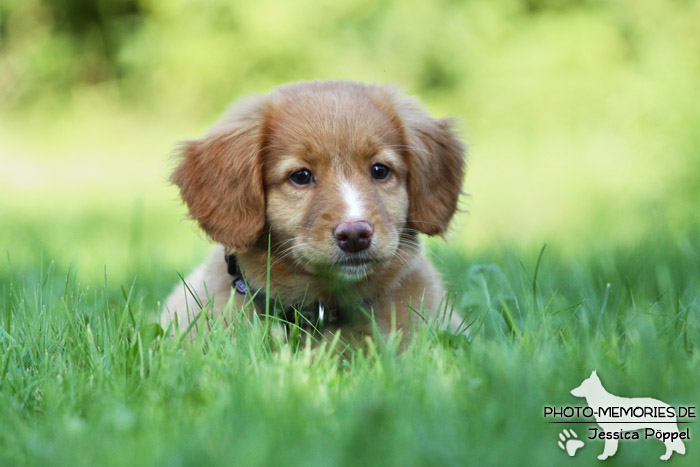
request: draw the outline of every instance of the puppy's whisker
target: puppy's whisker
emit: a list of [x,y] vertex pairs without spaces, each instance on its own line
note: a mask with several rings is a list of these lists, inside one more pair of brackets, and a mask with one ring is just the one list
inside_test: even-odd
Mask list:
[[291,245],[285,248],[280,252],[273,256],[274,259],[279,260],[277,259],[282,259],[290,254],[296,250],[303,248],[303,244],[299,244],[297,245]]
[[292,243],[297,239],[295,238],[290,238],[275,245],[275,249],[272,251],[271,256],[274,257],[278,254],[281,249],[290,243]]
[[281,254],[277,256],[272,264],[276,264],[283,261],[294,253],[300,252],[304,253],[305,248],[308,248],[308,245],[302,243],[302,244],[293,245],[284,250]]
[[404,265],[407,267],[411,266],[410,265],[410,257],[408,257],[405,253],[400,250],[397,250],[394,256],[396,258]]

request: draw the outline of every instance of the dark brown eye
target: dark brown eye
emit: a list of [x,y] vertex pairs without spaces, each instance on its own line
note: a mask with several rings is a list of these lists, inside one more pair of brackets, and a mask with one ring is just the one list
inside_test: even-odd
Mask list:
[[378,180],[384,180],[389,176],[391,172],[390,168],[382,164],[374,164],[371,169],[371,175],[373,179]]
[[293,173],[289,178],[291,182],[297,185],[307,185],[313,182],[314,180],[313,174],[309,170],[305,169],[301,169]]

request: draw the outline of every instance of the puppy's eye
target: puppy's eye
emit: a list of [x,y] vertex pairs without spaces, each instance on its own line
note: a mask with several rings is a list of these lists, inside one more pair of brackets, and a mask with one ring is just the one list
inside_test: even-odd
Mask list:
[[305,169],[301,169],[291,174],[290,178],[291,182],[297,185],[307,185],[313,182],[314,180],[313,174],[309,170]]
[[378,180],[382,180],[387,179],[391,172],[390,168],[382,164],[374,164],[371,169],[371,175],[373,179]]

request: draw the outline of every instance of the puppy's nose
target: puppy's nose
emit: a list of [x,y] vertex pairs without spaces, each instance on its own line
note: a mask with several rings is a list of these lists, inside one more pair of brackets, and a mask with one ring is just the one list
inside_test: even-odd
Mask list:
[[369,222],[362,220],[363,221],[341,222],[333,229],[333,234],[336,239],[338,246],[344,251],[353,253],[361,251],[366,249],[370,246],[373,234],[373,227]]

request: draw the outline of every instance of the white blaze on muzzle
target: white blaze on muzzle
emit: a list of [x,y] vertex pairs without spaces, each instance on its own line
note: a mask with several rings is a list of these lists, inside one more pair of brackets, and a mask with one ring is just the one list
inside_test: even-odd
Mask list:
[[364,220],[364,206],[358,190],[350,183],[344,180],[340,185],[341,193],[345,202],[346,208],[344,221],[355,220]]

